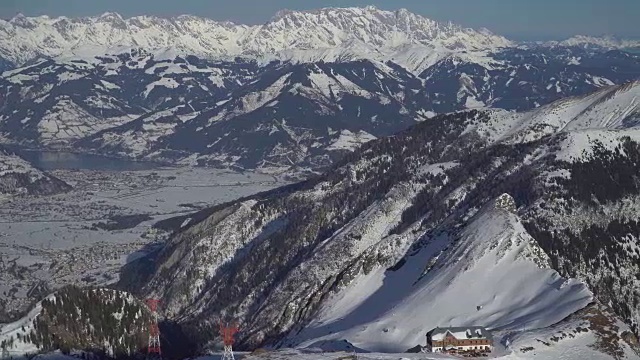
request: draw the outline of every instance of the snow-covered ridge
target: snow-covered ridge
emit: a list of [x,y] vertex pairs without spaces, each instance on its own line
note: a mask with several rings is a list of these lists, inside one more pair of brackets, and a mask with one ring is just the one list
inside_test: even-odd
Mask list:
[[[398,270],[391,272],[380,269],[357,279],[353,285],[325,304],[318,320],[314,321],[294,340],[304,347],[313,347],[320,343],[345,340],[359,348],[376,351],[392,351],[399,352],[424,342],[424,334],[435,327],[480,325],[497,330],[520,330],[525,323],[529,329],[543,328],[553,325],[592,301],[592,295],[584,283],[574,279],[564,279],[548,266],[549,258],[523,227],[517,215],[512,213],[514,200],[506,194],[496,200],[495,204],[488,203],[459,233],[452,236],[458,240],[436,236],[418,253],[408,258],[406,263]],[[449,247],[448,251],[442,252],[444,247]]]
[[389,54],[399,51],[406,52],[406,45],[420,46],[425,52],[487,49],[514,45],[512,42],[485,29],[477,30],[464,28],[450,23],[443,24],[405,10],[386,11],[371,6],[363,8],[327,8],[311,11],[281,11],[266,24],[254,26],[240,25],[229,22],[220,22],[200,17],[184,15],[170,18],[163,18],[152,16],[138,16],[126,19],[116,13],[107,13],[94,17],[72,18],[63,17],[51,18],[47,16],[29,17],[19,15],[8,21],[0,20],[0,55],[19,65],[38,57],[49,57],[103,54],[122,47],[141,47],[149,50],[170,48],[176,51],[200,56],[219,57],[247,56],[252,57],[276,56],[286,50],[284,57],[309,57],[308,50],[319,50],[318,56],[326,56],[327,49],[339,49],[333,52],[333,58],[345,53],[352,53],[351,49],[377,49],[379,53]]
[[565,40],[557,42],[549,42],[548,45],[575,46],[582,46],[593,45],[611,49],[640,47],[640,40],[622,39],[611,36],[596,37],[592,36],[578,35]]
[[562,132],[569,132],[593,130],[618,130],[635,128],[640,117],[640,81],[632,81],[625,84],[605,87],[585,96],[566,98],[527,112],[517,113],[500,110],[491,110],[491,120],[478,125],[477,129],[487,134],[490,140],[508,143],[520,143],[534,141],[546,136]]

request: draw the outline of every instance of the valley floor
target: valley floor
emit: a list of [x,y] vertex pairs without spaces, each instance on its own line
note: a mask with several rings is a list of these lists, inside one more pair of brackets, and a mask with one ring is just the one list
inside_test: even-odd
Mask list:
[[51,173],[75,187],[70,192],[53,196],[37,197],[0,198],[0,313],[23,312],[34,299],[66,284],[89,285],[104,285],[118,281],[118,271],[122,265],[142,255],[164,238],[162,233],[152,228],[153,224],[161,220],[284,185],[284,181],[270,175],[198,168],[161,168],[153,170],[131,171],[59,170]]

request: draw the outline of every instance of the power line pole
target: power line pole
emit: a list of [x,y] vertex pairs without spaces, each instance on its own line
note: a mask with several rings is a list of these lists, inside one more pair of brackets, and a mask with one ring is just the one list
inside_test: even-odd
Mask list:
[[146,302],[150,311],[151,311],[152,318],[149,329],[149,333],[147,354],[147,358],[157,358],[161,359],[160,334],[158,323],[158,315],[157,311],[158,305],[160,301],[157,299],[147,299]]
[[220,320],[220,333],[223,339],[224,347],[224,351],[223,355],[222,360],[235,360],[233,352],[232,346],[234,342],[234,336],[238,331],[238,327],[234,324],[228,325],[230,324],[225,324]]

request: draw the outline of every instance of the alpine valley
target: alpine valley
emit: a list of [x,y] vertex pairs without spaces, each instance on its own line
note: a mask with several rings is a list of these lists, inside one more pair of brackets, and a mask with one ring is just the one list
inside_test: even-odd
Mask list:
[[[126,19],[115,13],[85,18],[16,17],[0,24],[0,144],[0,204],[53,198],[89,187],[79,198],[86,205],[92,195],[113,216],[108,200],[120,205],[143,194],[137,183],[121,195],[121,188],[97,195],[91,185],[118,175],[107,172],[79,172],[79,181],[68,181],[67,171],[44,172],[7,149],[61,151],[162,164],[183,177],[140,174],[156,195],[163,187],[188,189],[187,179],[217,176],[258,177],[256,191],[226,195],[190,211],[169,211],[110,218],[150,224],[140,239],[154,238],[128,253],[116,280],[99,282],[87,275],[88,287],[34,285],[33,306],[0,326],[0,349],[11,354],[85,351],[105,357],[131,357],[144,347],[151,315],[140,299],[159,298],[164,357],[178,359],[213,353],[220,347],[219,320],[239,322],[236,347],[243,350],[269,349],[246,355],[246,359],[325,359],[332,352],[354,352],[362,359],[449,358],[438,353],[404,355],[427,350],[426,333],[437,327],[483,326],[493,332],[494,356],[506,359],[640,359],[640,56],[629,50],[640,46],[638,41],[579,36],[558,42],[519,43],[491,33],[437,22],[404,10],[387,11],[373,8],[329,8],[306,12],[282,11],[264,25],[248,26],[190,16],[167,18],[142,16]],[[118,222],[94,223],[91,236],[123,236]],[[133,170],[108,186],[117,187],[137,176]],[[7,274],[16,273],[17,264],[0,259]],[[263,180],[271,176],[288,180],[278,187]],[[207,196],[207,187],[197,182],[199,200]],[[54,252],[28,247],[29,255]],[[60,283],[71,284],[73,277],[66,271]]]
[[478,31],[449,24],[441,24],[404,10],[392,12],[371,8],[331,8],[308,12],[282,11],[263,26],[245,26],[188,16],[165,19],[145,16],[125,19],[114,13],[77,19],[18,16],[8,22],[0,22],[0,55],[17,68],[3,73],[0,83],[4,91],[0,106],[0,139],[6,143],[45,149],[63,149],[166,163],[283,171],[301,174],[321,171],[366,141],[394,134],[439,113],[486,107],[520,111],[535,108],[567,96],[583,95],[604,86],[624,83],[640,77],[640,56],[611,47],[617,45],[631,47],[633,43],[593,39],[591,46],[583,46],[589,38],[577,38],[558,44],[520,45],[482,29]]

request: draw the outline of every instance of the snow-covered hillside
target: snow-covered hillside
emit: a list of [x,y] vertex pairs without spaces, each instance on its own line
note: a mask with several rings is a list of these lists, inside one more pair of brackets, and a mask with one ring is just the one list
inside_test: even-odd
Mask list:
[[585,95],[600,87],[636,80],[640,77],[640,58],[623,51],[615,50],[608,51],[566,47],[536,47],[532,48],[512,48],[489,52],[474,52],[450,55],[439,61],[419,75],[425,82],[423,92],[430,110],[439,113],[449,112],[453,103],[458,109],[487,107],[517,110],[521,111],[538,107],[562,98]]
[[[155,270],[132,262],[122,274],[126,284],[142,294],[162,297],[166,315],[179,322],[195,341],[205,347],[212,340],[200,333],[214,326],[218,316],[234,317],[243,323],[239,343],[247,348],[266,345],[326,346],[346,339],[364,350],[400,351],[422,344],[423,335],[433,327],[452,325],[484,325],[507,333],[548,327],[587,305],[592,300],[605,304],[636,333],[640,312],[638,306],[638,222],[636,201],[640,195],[637,127],[632,121],[639,111],[634,106],[639,83],[607,88],[587,96],[563,100],[526,113],[474,110],[432,117],[395,136],[373,140],[344,159],[329,172],[309,181],[204,211],[171,238],[165,248],[149,256],[159,265]],[[500,201],[510,212],[493,208],[493,201],[504,193],[512,194],[514,201]],[[602,112],[612,115],[602,121],[594,121]]]
[[44,148],[77,150],[137,159],[229,167],[291,169],[296,172],[317,171],[325,168],[363,142],[394,133],[440,113],[486,107],[513,110],[529,110],[568,96],[580,96],[600,88],[623,83],[640,76],[640,57],[617,51],[606,52],[573,48],[539,48],[472,52],[447,56],[418,75],[394,63],[368,60],[303,63],[212,62],[193,56],[177,56],[172,52],[156,55],[141,49],[83,59],[45,60],[3,73],[0,82],[8,91],[0,100],[0,135],[3,142]]
[[[631,129],[629,134],[635,134],[640,118],[640,81],[634,81],[623,85],[606,87],[586,96],[563,99],[531,111],[522,113],[515,113],[502,110],[491,110],[491,120],[477,125],[477,130],[486,135],[491,142],[496,141],[507,143],[518,143],[535,141],[547,136],[563,132]],[[575,156],[583,156],[582,149],[567,147],[560,156],[571,156],[566,152],[571,149]],[[572,133],[571,138],[580,136]]]
[[[0,324],[0,349],[7,352],[13,356],[21,356],[28,353],[35,354],[40,350],[38,346],[31,341],[30,336],[36,332],[35,325],[37,317],[41,316],[42,310],[42,302],[38,302],[24,317],[12,323],[4,324]],[[52,301],[56,297],[52,295],[45,299]]]
[[160,51],[171,49],[180,53],[211,58],[230,58],[237,56],[268,58],[272,57],[301,60],[336,60],[353,56],[367,58],[369,51],[388,58],[397,53],[406,53],[406,46],[419,46],[422,58],[430,57],[433,53],[494,48],[510,46],[511,42],[484,29],[477,31],[452,24],[441,24],[403,9],[396,11],[384,11],[371,6],[364,8],[328,8],[305,12],[281,10],[266,24],[254,26],[238,25],[228,22],[217,22],[209,19],[185,15],[172,18],[161,18],[150,16],[141,16],[125,19],[116,13],[105,13],[98,17],[78,18],[51,18],[44,16],[31,18],[19,15],[10,20],[0,22],[0,56],[20,65],[39,57],[78,56],[82,57],[100,55],[121,48],[134,47]]
[[429,239],[428,243],[398,268],[391,271],[381,268],[354,280],[352,285],[325,303],[319,313],[318,318],[291,340],[304,347],[313,347],[328,340],[345,340],[359,348],[380,352],[401,352],[417,345],[426,346],[426,332],[436,327],[481,325],[491,329],[512,331],[545,328],[557,323],[590,303],[593,295],[581,281],[564,279],[549,267],[550,261],[545,253],[526,231],[515,213],[515,201],[507,194],[495,201],[511,203],[512,209],[490,203],[457,232]]
[[357,145],[380,136],[387,136],[404,129],[423,119],[412,111],[411,97],[421,84],[420,80],[406,70],[368,61],[359,62],[282,65],[279,69],[265,73],[250,83],[232,92],[213,107],[199,111],[183,106],[153,113],[123,126],[99,133],[81,142],[81,146],[121,156],[173,161],[178,160],[184,163],[219,166],[237,166],[245,168],[282,168],[302,166],[314,169],[329,165],[337,158]]
[[259,71],[269,71],[269,65],[259,69],[256,64],[245,63],[210,63],[194,57],[161,59],[139,49],[113,55],[104,55],[88,60],[68,60],[62,61],[44,60],[28,66],[3,73],[1,82],[7,90],[2,100],[2,110],[0,114],[0,130],[11,142],[43,146],[64,146],[96,133],[128,123],[143,115],[180,106],[188,108],[189,112],[194,112],[205,106],[214,107],[216,103],[230,91],[253,79]]
[[30,312],[18,321],[7,324],[0,324],[0,353],[14,357],[56,350],[104,351],[109,356],[128,355],[139,351],[146,343],[146,334],[150,320],[150,315],[147,307],[129,294],[113,290],[103,289],[81,289],[70,286],[62,289],[38,302]]

